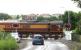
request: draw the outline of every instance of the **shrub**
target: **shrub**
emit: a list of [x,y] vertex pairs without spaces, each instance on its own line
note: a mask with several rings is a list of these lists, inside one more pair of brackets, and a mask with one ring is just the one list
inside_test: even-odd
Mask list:
[[[0,50],[16,50],[18,48],[18,46],[15,40],[13,37],[12,38],[10,34],[6,33],[4,34],[4,32],[0,32],[0,36],[1,36],[0,38]],[[2,35],[4,34],[4,36],[1,36]],[[2,33],[3,33],[3,34]]]
[[72,40],[74,41],[78,41],[79,43],[80,40],[80,38],[79,40],[80,36],[74,33],[72,33]]
[[0,50],[16,50],[18,47],[16,41],[13,39],[8,39],[6,40],[0,40]]
[[81,35],[81,28],[80,27],[75,29],[75,33]]

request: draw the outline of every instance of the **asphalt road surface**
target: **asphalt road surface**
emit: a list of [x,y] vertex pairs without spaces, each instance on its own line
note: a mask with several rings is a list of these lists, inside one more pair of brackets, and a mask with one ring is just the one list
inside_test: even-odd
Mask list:
[[44,45],[32,45],[32,39],[27,39],[27,44],[26,42],[27,46],[24,48],[20,50],[69,50],[69,48],[64,44],[58,41],[52,40],[46,40],[44,41]]
[[[44,45],[32,45],[32,39],[28,38],[30,39],[22,40],[22,43],[18,46],[20,46],[20,49],[18,50],[70,50],[64,43],[59,41],[59,40],[50,39],[46,40],[44,40]],[[71,40],[71,32],[73,31],[64,31],[66,35],[64,38],[64,39],[69,40]],[[66,42],[67,41],[61,40],[62,41]],[[23,46],[23,47],[22,48],[22,46]],[[24,48],[24,46],[25,46],[25,47]]]

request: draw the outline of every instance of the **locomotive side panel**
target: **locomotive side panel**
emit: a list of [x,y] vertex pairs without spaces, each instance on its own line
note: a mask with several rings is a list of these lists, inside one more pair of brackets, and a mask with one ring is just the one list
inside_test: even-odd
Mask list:
[[29,29],[30,25],[26,23],[19,23],[20,27],[18,29],[19,32],[29,32]]
[[47,32],[48,30],[48,25],[46,24],[30,24],[30,26],[28,30],[30,30],[30,32]]
[[18,23],[19,25],[19,27],[12,27],[11,29],[15,30],[16,29],[18,30],[16,31],[23,32],[36,32],[34,33],[39,32],[47,32],[49,27],[49,25],[47,24],[40,24],[36,23],[38,24],[25,23]]
[[43,25],[38,24],[36,25],[35,23],[34,25],[30,25],[30,28],[36,28],[34,29],[39,28],[43,28],[41,29],[45,28],[48,28],[48,25],[45,25],[41,24]]
[[18,31],[20,27],[20,24],[18,23],[4,23],[5,27],[6,28],[4,28],[6,32],[9,32]]
[[50,32],[63,32],[63,28],[59,25],[55,24],[51,24],[50,27]]
[[5,31],[5,28],[4,30],[5,26],[2,22],[0,25],[0,31]]

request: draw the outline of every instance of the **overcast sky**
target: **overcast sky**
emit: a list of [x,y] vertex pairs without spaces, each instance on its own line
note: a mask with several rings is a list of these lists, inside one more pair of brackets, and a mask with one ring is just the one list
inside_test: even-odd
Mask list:
[[29,14],[33,13],[38,14],[36,13],[40,14],[45,13],[53,14],[58,13],[62,13],[67,10],[71,10],[76,12],[81,11],[81,9],[76,6],[78,5],[74,4],[71,0],[0,0],[0,12],[3,13],[7,13],[11,15],[17,14],[15,15],[20,14]]

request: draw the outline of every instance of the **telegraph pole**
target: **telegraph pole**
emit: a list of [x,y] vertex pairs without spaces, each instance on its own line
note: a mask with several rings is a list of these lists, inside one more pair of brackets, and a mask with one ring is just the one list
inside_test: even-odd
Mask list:
[[68,23],[70,23],[70,16],[69,18],[70,15],[68,10]]
[[71,28],[70,18],[70,14],[68,10],[68,24],[67,22],[68,26],[68,30],[72,29]]

